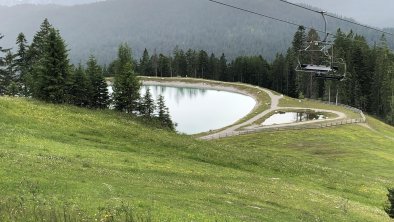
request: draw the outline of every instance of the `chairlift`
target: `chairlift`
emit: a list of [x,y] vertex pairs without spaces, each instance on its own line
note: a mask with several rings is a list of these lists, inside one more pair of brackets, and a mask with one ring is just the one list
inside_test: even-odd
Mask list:
[[296,72],[310,73],[316,78],[320,78],[326,80],[330,80],[343,81],[345,78],[347,69],[345,61],[341,58],[334,58],[334,44],[328,40],[329,34],[327,31],[327,20],[325,14],[327,13],[323,11],[321,13],[325,22],[325,36],[323,41],[312,41],[306,42],[306,48],[299,50],[298,55],[298,64],[296,68]]

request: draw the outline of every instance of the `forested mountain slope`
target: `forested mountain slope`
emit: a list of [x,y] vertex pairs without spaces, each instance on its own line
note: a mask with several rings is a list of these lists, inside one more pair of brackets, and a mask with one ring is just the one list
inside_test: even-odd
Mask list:
[[[115,57],[117,46],[122,42],[128,42],[133,49],[136,56],[140,56],[144,48],[153,49],[166,54],[171,52],[177,44],[181,48],[205,49],[217,53],[224,53],[231,58],[240,55],[260,54],[270,60],[279,52],[283,52],[290,46],[292,38],[297,27],[241,12],[214,4],[205,0],[112,0],[86,5],[80,5],[71,7],[47,5],[34,6],[30,5],[23,5],[12,7],[0,7],[0,32],[7,36],[4,39],[5,44],[12,47],[19,32],[24,32],[30,40],[45,16],[60,30],[71,50],[70,54],[73,62],[87,59],[89,54],[95,54],[101,62],[107,63]],[[277,1],[267,0],[262,1],[256,0],[245,1],[231,0],[222,0],[225,2],[263,13],[271,16],[322,29],[323,23],[321,16]],[[380,34],[334,20],[329,20],[329,29],[333,32],[340,27],[345,31],[352,29],[366,36],[368,40],[375,41],[379,40]]]

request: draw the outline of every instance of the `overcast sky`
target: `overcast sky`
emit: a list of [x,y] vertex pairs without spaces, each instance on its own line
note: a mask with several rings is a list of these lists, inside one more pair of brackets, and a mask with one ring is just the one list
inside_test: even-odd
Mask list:
[[52,4],[69,5],[82,4],[94,2],[99,1],[103,1],[101,0],[0,0],[0,5],[13,6],[13,5],[24,4]]
[[321,8],[327,11],[336,13],[344,16],[353,18],[360,22],[368,25],[380,27],[380,28],[387,27],[394,27],[394,0],[287,0],[295,3],[305,3],[309,5]]

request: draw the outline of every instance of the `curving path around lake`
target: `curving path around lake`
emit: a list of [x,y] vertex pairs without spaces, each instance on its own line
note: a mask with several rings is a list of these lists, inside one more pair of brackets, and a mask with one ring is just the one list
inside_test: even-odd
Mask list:
[[278,108],[279,102],[282,97],[274,94],[270,91],[265,89],[259,89],[261,90],[268,94],[271,99],[271,105],[270,109],[264,111],[250,119],[244,122],[230,127],[225,129],[222,131],[212,134],[207,135],[202,137],[199,138],[205,140],[209,140],[215,137],[225,137],[230,134],[241,128],[252,124],[258,120],[262,118]]
[[278,107],[272,111],[277,111],[285,109],[286,110],[311,110],[315,112],[319,112],[332,113],[337,115],[337,117],[335,118],[327,119],[313,120],[302,122],[298,122],[283,124],[278,125],[262,126],[258,126],[254,125],[249,127],[244,128],[247,130],[255,129],[253,130],[259,129],[263,129],[276,128],[292,126],[303,125],[314,123],[320,123],[324,122],[342,120],[347,118],[347,116],[343,113],[338,111],[323,109],[306,108],[300,107]]
[[[272,91],[255,86],[249,86],[267,94],[271,98],[270,108],[241,123],[231,126],[220,131],[203,136],[198,138],[204,140],[210,140],[243,134],[246,133],[267,129],[275,129],[292,127],[301,125],[320,124],[328,123],[336,121],[348,120],[348,116],[342,112],[332,110],[301,107],[280,107],[279,103],[283,96],[274,94]],[[316,112],[324,112],[336,114],[335,118],[319,120],[314,120],[303,122],[298,122],[286,124],[281,124],[269,126],[252,125],[257,121],[263,118],[273,112],[284,109],[289,110],[310,110]],[[144,84],[173,86],[178,87],[180,86],[191,85],[197,88],[221,90],[238,93],[250,96],[256,100],[256,106],[262,105],[257,102],[256,95],[240,90],[235,87],[238,84],[228,85],[214,85],[219,82],[209,80],[205,80],[201,82],[184,82],[184,78],[171,78],[172,81],[166,81],[166,79],[162,78],[143,77]],[[362,119],[365,120],[365,116],[361,112]]]
[[[211,140],[217,138],[222,138],[239,134],[253,130],[257,130],[275,128],[283,128],[291,126],[295,126],[302,125],[335,121],[347,119],[347,115],[342,112],[331,110],[319,109],[300,107],[279,107],[279,101],[284,97],[276,95],[269,90],[260,88],[263,91],[268,94],[271,99],[271,108],[262,112],[250,119],[244,122],[230,127],[218,132],[201,137],[199,139],[207,140]],[[333,113],[337,115],[337,117],[333,119],[323,120],[313,120],[305,122],[299,122],[287,124],[283,124],[270,126],[266,126],[252,125],[254,123],[267,115],[271,113],[283,109],[299,110],[303,110],[308,109],[317,112],[326,112]]]

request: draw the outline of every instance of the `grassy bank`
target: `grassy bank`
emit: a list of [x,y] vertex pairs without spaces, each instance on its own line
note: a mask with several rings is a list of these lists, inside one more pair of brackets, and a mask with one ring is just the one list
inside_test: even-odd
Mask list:
[[[271,112],[265,116],[251,124],[248,126],[255,125],[260,125],[262,124],[268,119],[272,116],[279,113],[284,112],[297,112],[306,113],[319,115],[323,115],[326,119],[327,120],[333,119],[338,117],[339,116],[334,113],[324,112],[316,112],[312,110],[308,109],[278,109],[276,110]],[[305,122],[307,122],[306,120]]]
[[350,110],[344,108],[340,106],[337,106],[326,104],[312,100],[304,99],[301,100],[288,97],[284,97],[284,98],[280,100],[279,106],[284,107],[298,107],[309,108],[324,109],[338,111],[346,114],[348,118],[353,119],[357,119],[361,118],[361,115]]
[[110,221],[150,221],[346,221],[390,221],[382,209],[386,199],[386,187],[394,186],[394,176],[392,172],[394,157],[393,141],[384,136],[386,132],[393,132],[393,128],[371,118],[378,133],[373,132],[367,128],[355,125],[328,129],[266,133],[229,138],[217,141],[199,141],[189,137],[150,127],[128,116],[110,111],[93,111],[67,106],[50,105],[31,100],[0,97],[0,221],[35,221],[42,218],[63,220]]

